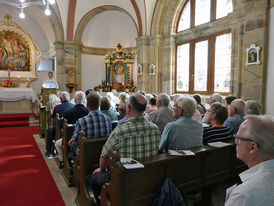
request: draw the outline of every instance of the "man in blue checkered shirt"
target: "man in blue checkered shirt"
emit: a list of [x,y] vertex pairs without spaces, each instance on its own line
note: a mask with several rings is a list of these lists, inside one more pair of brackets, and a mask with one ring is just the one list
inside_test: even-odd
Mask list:
[[100,97],[97,93],[93,92],[94,93],[89,94],[87,98],[87,109],[89,110],[89,114],[77,120],[75,127],[75,129],[71,139],[69,140],[68,144],[71,146],[73,159],[75,159],[76,156],[79,151],[79,148],[77,144],[77,141],[80,131],[83,131],[87,139],[88,138],[95,138],[100,137],[109,136],[112,130],[111,121],[111,119],[106,115],[102,113],[99,109],[100,101]]

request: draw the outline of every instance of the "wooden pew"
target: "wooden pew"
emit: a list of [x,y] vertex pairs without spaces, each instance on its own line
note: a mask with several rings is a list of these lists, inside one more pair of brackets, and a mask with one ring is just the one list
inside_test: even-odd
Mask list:
[[118,155],[113,155],[109,162],[109,167],[111,171],[111,181],[103,186],[101,196],[101,206],[124,206],[128,205],[133,206],[145,206],[152,205],[155,193],[166,177],[172,179],[182,193],[183,194],[200,190],[202,193],[201,205],[211,205],[211,188],[214,184],[223,182],[229,178],[230,179],[236,178],[238,172],[242,171],[247,168],[243,163],[234,158],[235,154],[235,144],[220,148],[213,148],[209,146],[204,146],[190,149],[196,154],[193,156],[171,156],[167,154],[162,154],[147,158],[138,159],[138,161],[144,164],[144,168],[142,168],[131,170],[124,169],[122,165],[119,161]]
[[77,188],[77,195],[75,201],[77,205],[86,205],[91,206],[89,205],[95,204],[91,198],[89,194],[89,191],[87,183],[87,176],[91,174],[92,174],[93,171],[99,167],[99,156],[100,158],[102,148],[106,141],[108,137],[92,138],[85,138],[83,132],[80,132],[80,134],[78,138],[78,142],[80,150],[80,153],[77,155],[75,165],[75,173]]
[[[56,113],[55,122],[56,120],[55,135],[55,140],[53,142],[53,149],[55,152],[56,153],[57,153],[55,147],[55,142],[60,139],[63,138],[63,124],[64,118],[61,118],[59,114],[60,113]],[[58,166],[59,166],[60,162],[60,158],[59,160],[58,155],[56,155],[55,158],[54,158]]]
[[46,126],[47,122],[45,121],[47,121],[46,114],[46,107],[44,106],[40,106],[39,111],[39,117],[40,133],[40,137],[43,138],[45,137],[46,131]]
[[75,184],[74,179],[75,176],[74,175],[73,169],[71,163],[72,158],[70,146],[69,147],[68,142],[71,138],[72,137],[75,126],[72,124],[68,124],[66,119],[64,119],[63,128],[63,134],[62,145],[63,163],[64,168],[63,166],[62,174],[65,180],[69,187],[73,186]]
[[[45,136],[47,136],[47,129],[51,126],[53,125],[52,111],[48,109],[46,109],[46,123],[45,132]],[[45,140],[46,142],[46,137]]]

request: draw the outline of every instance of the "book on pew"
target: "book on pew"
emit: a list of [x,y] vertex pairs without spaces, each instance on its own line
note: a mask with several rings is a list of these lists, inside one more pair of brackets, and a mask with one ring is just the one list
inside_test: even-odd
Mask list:
[[196,154],[190,150],[170,150],[169,148],[168,152],[170,155],[179,156],[194,155]]
[[223,147],[229,145],[231,145],[231,143],[227,143],[219,141],[216,142],[208,143],[209,146],[216,147]]
[[120,158],[120,161],[126,169],[131,169],[140,168],[144,168],[144,165],[139,162],[138,161],[131,158]]

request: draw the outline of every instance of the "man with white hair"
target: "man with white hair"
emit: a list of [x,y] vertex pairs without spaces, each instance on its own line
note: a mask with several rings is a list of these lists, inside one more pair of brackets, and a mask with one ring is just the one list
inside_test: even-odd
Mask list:
[[193,97],[183,96],[178,98],[175,102],[173,110],[173,116],[176,120],[175,122],[171,122],[166,125],[162,134],[161,139],[159,146],[159,150],[167,153],[168,149],[177,150],[187,149],[192,147],[201,146],[203,139],[203,128],[202,124],[198,121],[192,119],[193,116],[196,110],[196,102]]
[[160,93],[157,98],[156,105],[157,106],[157,110],[150,113],[148,117],[148,120],[156,124],[159,128],[161,132],[163,131],[166,124],[170,122],[175,121],[175,119],[172,115],[172,110],[168,107],[170,102],[170,98],[168,94],[164,93]]
[[[86,98],[85,93],[81,91],[77,91],[75,94],[74,98],[75,102],[76,103],[74,107],[66,112],[64,116],[67,120],[68,124],[75,124],[78,119],[85,116],[89,113],[85,105],[86,103]],[[62,139],[60,139],[55,142],[55,146],[60,162],[59,169],[63,168],[63,163],[62,146]]]
[[224,122],[224,125],[228,127],[232,130],[232,134],[236,134],[239,128],[240,124],[244,121],[245,109],[245,101],[241,99],[234,99],[228,107],[229,111],[229,113],[230,117]]
[[239,175],[242,183],[234,186],[227,190],[228,191],[225,206],[243,205],[248,206],[254,205],[259,206],[270,206],[274,205],[274,134],[274,120],[273,116],[260,115],[262,116],[254,115],[246,116],[246,120],[241,124],[238,132],[235,136],[236,149],[237,153],[237,158],[243,161],[250,168]]
[[74,106],[75,105],[69,102],[70,98],[69,93],[65,91],[62,91],[60,95],[61,104],[56,106],[53,111],[52,117],[54,121],[53,124],[53,126],[50,126],[47,131],[46,144],[46,151],[45,155],[48,157],[53,157],[54,155],[53,151],[52,150],[53,141],[55,138],[55,132],[56,126],[55,117],[57,113],[59,114],[60,118],[64,117],[67,111],[73,108]]

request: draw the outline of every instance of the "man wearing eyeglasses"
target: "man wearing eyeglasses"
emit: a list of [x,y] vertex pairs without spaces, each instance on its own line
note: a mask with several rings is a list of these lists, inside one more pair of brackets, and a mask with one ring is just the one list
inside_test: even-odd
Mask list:
[[274,133],[274,116],[256,116],[251,115],[246,117],[246,119],[240,126],[238,133],[234,136],[236,145],[237,158],[243,161],[250,168],[239,175],[242,183],[227,190],[231,190],[229,195],[227,191],[227,200],[225,206],[245,205],[246,206],[252,205],[261,206],[274,206]]

